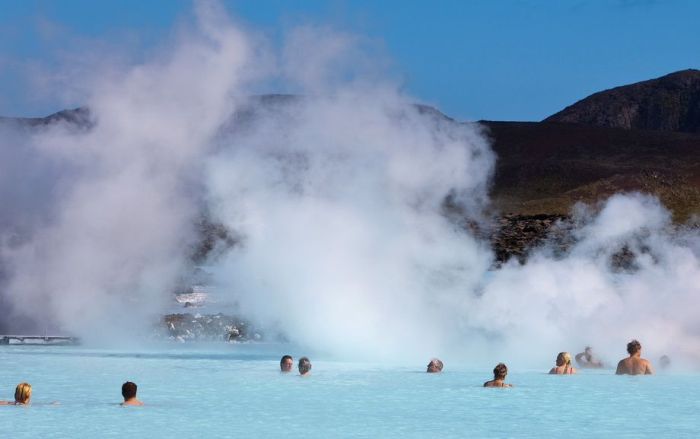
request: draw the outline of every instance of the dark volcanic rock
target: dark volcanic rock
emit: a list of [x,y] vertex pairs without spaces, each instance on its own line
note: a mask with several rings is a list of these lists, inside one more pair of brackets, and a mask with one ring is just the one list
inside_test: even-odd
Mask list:
[[545,119],[544,122],[565,122],[616,128],[689,132],[700,132],[700,70],[690,69],[669,74],[665,76],[596,93]]
[[524,263],[529,252],[538,247],[546,244],[557,254],[563,254],[574,242],[571,232],[574,224],[569,216],[561,215],[516,215],[510,214],[497,218],[493,227],[487,237],[491,245],[495,257],[494,264],[499,265],[515,257],[519,262]]
[[189,341],[216,341],[220,340],[231,341],[261,340],[261,335],[252,329],[250,323],[243,319],[232,316],[221,314],[217,314],[195,315],[186,313],[184,314],[169,314],[163,317],[162,324],[158,329],[159,334],[164,331],[168,338],[182,342]]

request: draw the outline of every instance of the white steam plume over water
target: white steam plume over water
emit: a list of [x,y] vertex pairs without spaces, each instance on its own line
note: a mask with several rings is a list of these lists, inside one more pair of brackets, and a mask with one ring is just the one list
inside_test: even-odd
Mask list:
[[444,318],[453,300],[474,288],[490,264],[490,252],[442,214],[445,195],[453,191],[478,214],[493,160],[485,142],[474,130],[422,114],[392,90],[356,89],[325,98],[309,98],[286,104],[278,113],[265,114],[242,134],[231,139],[223,153],[212,158],[207,174],[218,219],[244,236],[243,245],[230,253],[220,268],[220,279],[230,285],[245,312],[280,325],[296,340],[330,351],[398,355],[409,339],[413,351],[425,355],[442,348],[456,321]]
[[[494,273],[484,289],[483,295],[470,306],[469,318],[476,327],[488,328],[501,335],[497,350],[534,364],[543,353],[570,350],[592,344],[611,366],[625,354],[625,343],[634,338],[641,339],[644,351],[655,362],[661,355],[670,354],[673,358],[697,361],[700,350],[700,325],[695,317],[700,291],[700,250],[697,232],[683,234],[672,227],[669,213],[655,198],[639,195],[616,195],[608,200],[596,216],[590,216],[584,212],[578,212],[578,218],[584,223],[576,232],[577,242],[564,258],[553,257],[547,248],[534,252],[524,266],[512,262]],[[610,260],[623,248],[635,254],[634,261],[625,269],[615,267]]]
[[[240,237],[239,245],[210,263],[223,290],[239,303],[242,313],[267,327],[281,328],[293,342],[336,355],[399,359],[460,358],[491,366],[494,361],[548,366],[560,350],[575,351],[590,343],[609,362],[624,355],[624,344],[635,336],[652,357],[664,353],[698,361],[700,330],[695,313],[700,295],[700,243],[697,232],[674,230],[668,212],[654,199],[639,195],[612,197],[596,214],[579,210],[575,244],[565,256],[556,256],[546,246],[533,252],[524,266],[512,261],[493,271],[491,250],[445,214],[446,195],[474,221],[481,220],[495,158],[476,125],[457,124],[412,103],[392,82],[379,74],[351,37],[309,27],[294,30],[281,50],[263,50],[254,36],[231,23],[214,3],[197,3],[197,24],[151,61],[119,69],[112,67],[80,78],[92,120],[91,128],[56,123],[29,136],[3,127],[0,170],[2,297],[14,311],[1,314],[4,323],[22,314],[84,336],[144,329],[164,310],[175,280],[186,268],[188,255],[197,238],[192,227],[203,210]],[[285,83],[305,97],[246,98],[272,81]],[[623,248],[636,255],[631,267],[615,269],[610,260]],[[23,175],[30,189],[11,185]]]
[[[199,208],[197,197],[201,158],[220,125],[229,118],[233,108],[231,97],[245,78],[243,71],[249,67],[250,48],[244,34],[226,22],[206,3],[198,8],[198,31],[182,37],[170,51],[145,64],[98,72],[92,76],[76,78],[77,83],[86,84],[85,94],[93,123],[91,128],[80,129],[59,123],[41,129],[19,148],[29,148],[36,162],[57,169],[53,187],[41,194],[46,199],[31,203],[38,211],[32,230],[4,229],[2,260],[9,279],[5,287],[16,314],[28,315],[39,325],[56,322],[61,329],[89,337],[105,338],[110,333],[143,329],[170,297],[165,292],[172,288],[195,237],[191,229]],[[3,165],[9,169],[27,166],[19,159]],[[18,148],[16,144],[7,143],[3,149]]]

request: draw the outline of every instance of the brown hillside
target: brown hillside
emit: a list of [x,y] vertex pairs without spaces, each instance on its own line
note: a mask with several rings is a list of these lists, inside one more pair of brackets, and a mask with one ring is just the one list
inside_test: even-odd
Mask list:
[[596,93],[545,119],[544,122],[564,122],[616,128],[690,132],[700,132],[700,70],[689,69],[669,74],[665,76]]
[[665,205],[673,211],[675,219],[683,221],[693,214],[700,214],[700,134],[618,129],[560,123],[486,122],[498,157],[492,191],[494,206],[503,212],[524,215],[551,214],[566,214],[577,201],[594,202],[618,192],[639,191],[657,195]]

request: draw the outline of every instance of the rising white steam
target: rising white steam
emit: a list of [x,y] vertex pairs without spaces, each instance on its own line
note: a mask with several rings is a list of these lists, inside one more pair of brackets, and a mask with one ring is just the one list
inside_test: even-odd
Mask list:
[[[35,159],[27,164],[19,160],[2,165],[35,171],[34,162],[55,170],[51,188],[40,186],[42,200],[33,204],[37,212],[29,230],[4,229],[2,258],[9,280],[4,288],[16,314],[28,316],[41,327],[58,325],[63,330],[75,332],[85,337],[105,337],[105,329],[124,332],[150,325],[150,315],[162,309],[169,296],[164,293],[171,289],[193,242],[192,225],[200,207],[197,200],[200,160],[216,131],[233,111],[232,96],[244,80],[252,56],[246,36],[228,23],[207,3],[197,8],[198,30],[180,39],[172,50],[147,63],[75,79],[88,87],[85,92],[93,126],[79,128],[58,122],[42,129],[23,145]],[[19,216],[27,214],[20,202],[8,207]],[[17,147],[8,143],[3,149]]]
[[[308,98],[279,104],[278,111],[263,115],[242,133],[229,138],[223,153],[212,158],[208,173],[218,219],[244,236],[243,245],[229,254],[221,267],[220,278],[238,296],[243,312],[280,325],[295,340],[332,352],[355,353],[426,355],[442,347],[442,337],[453,329],[454,322],[442,318],[454,299],[472,290],[490,264],[490,253],[463,230],[448,221],[443,213],[445,196],[452,191],[469,200],[482,200],[493,159],[483,139],[471,129],[423,114],[391,89],[353,89],[351,93],[340,90],[332,97]],[[409,339],[412,352],[406,352],[405,343]],[[470,204],[478,214],[479,203]]]
[[[696,232],[673,230],[668,213],[656,200],[638,195],[613,197],[594,214],[579,208],[575,244],[563,258],[543,247],[532,254],[524,266],[513,261],[493,271],[491,250],[445,214],[446,196],[473,220],[480,220],[495,159],[477,126],[453,123],[425,107],[417,107],[375,69],[354,38],[308,27],[293,31],[281,51],[262,53],[250,35],[231,23],[214,3],[197,3],[197,29],[184,33],[171,48],[148,62],[80,78],[93,121],[90,128],[57,123],[29,136],[3,129],[0,162],[2,295],[14,313],[2,312],[3,323],[24,315],[85,336],[149,325],[162,309],[196,239],[192,226],[203,210],[228,227],[240,243],[212,264],[218,281],[246,316],[267,327],[281,328],[292,340],[314,349],[345,356],[426,359],[434,355],[491,363],[497,361],[549,365],[559,350],[575,351],[590,343],[609,361],[624,355],[624,343],[637,336],[651,355],[669,354],[688,358],[699,352],[700,326],[694,312],[700,296],[700,241]],[[305,97],[244,98],[271,81],[284,83]],[[634,255],[626,265],[610,263],[623,250]]]
[[[576,215],[582,226],[575,231],[578,241],[564,258],[554,258],[546,247],[533,253],[525,266],[512,262],[495,272],[485,287],[483,295],[472,303],[468,318],[476,328],[488,328],[500,336],[497,351],[533,364],[546,352],[550,352],[551,362],[556,352],[579,349],[591,343],[613,368],[617,360],[625,356],[625,344],[635,337],[642,342],[644,352],[654,361],[664,354],[680,359],[694,358],[697,362],[700,345],[700,325],[693,315],[700,296],[700,256],[697,233],[683,235],[672,226],[669,212],[654,198],[641,195],[616,195],[608,200],[597,215],[591,216],[581,209]],[[626,262],[614,258],[624,249],[634,256]]]

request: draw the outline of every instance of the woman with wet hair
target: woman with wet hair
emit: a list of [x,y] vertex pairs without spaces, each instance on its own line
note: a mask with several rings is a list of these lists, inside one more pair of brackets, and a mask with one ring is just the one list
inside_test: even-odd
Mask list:
[[494,379],[490,381],[485,382],[483,386],[486,387],[512,387],[512,385],[504,382],[508,372],[507,366],[503,362],[496,365],[493,371],[494,375]]
[[32,390],[31,384],[24,382],[17,385],[15,392],[15,400],[14,405],[28,405],[30,402]]
[[572,361],[571,355],[567,352],[560,352],[556,359],[556,366],[550,370],[549,374],[576,374],[576,369],[572,367],[571,363]]

